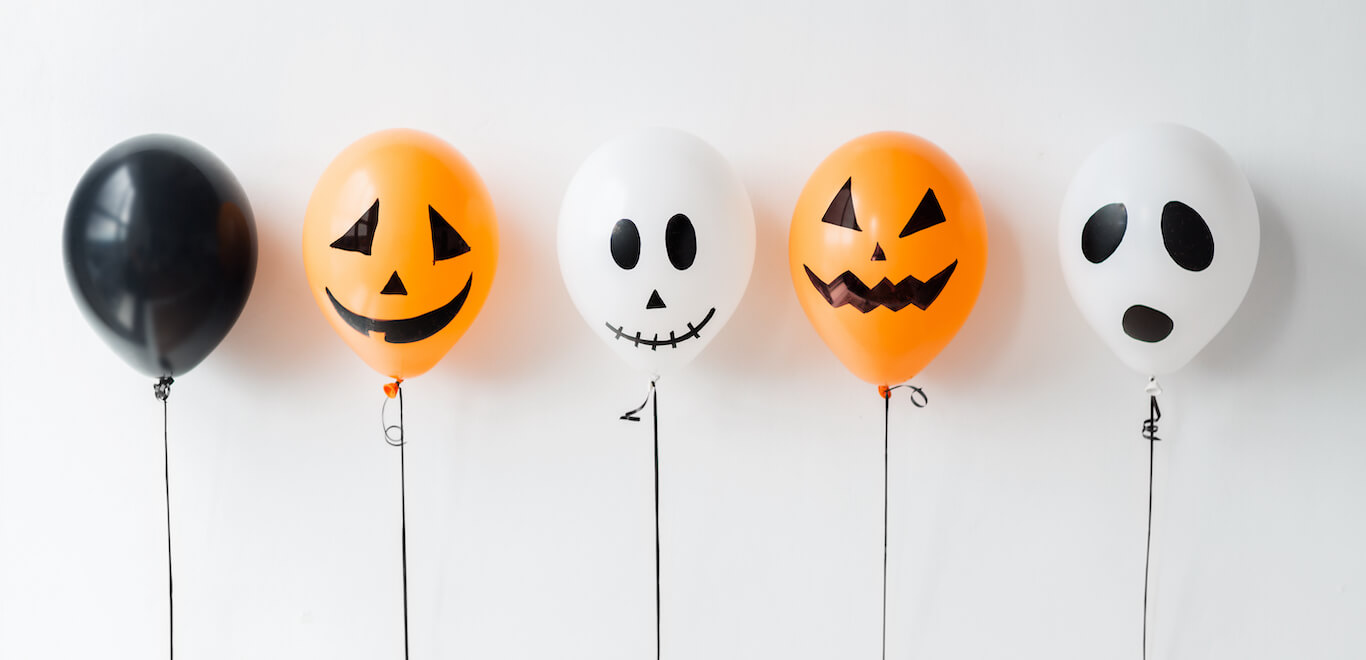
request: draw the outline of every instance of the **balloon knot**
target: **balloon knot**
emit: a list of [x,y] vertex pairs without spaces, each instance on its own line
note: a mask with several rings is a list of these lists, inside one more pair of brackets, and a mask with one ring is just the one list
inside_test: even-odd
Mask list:
[[402,382],[402,379],[398,379],[391,383],[388,383],[383,386],[384,391],[387,397],[391,399],[396,397],[399,391],[399,388]]
[[157,383],[153,387],[155,396],[158,400],[165,401],[169,398],[170,387],[174,382],[173,378],[167,376],[165,377],[161,377]]
[[885,399],[889,399],[891,389],[886,385],[878,385],[878,392],[881,397]]

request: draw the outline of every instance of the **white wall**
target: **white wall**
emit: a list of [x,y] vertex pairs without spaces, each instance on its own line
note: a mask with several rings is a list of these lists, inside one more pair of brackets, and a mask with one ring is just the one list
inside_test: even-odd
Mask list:
[[872,129],[897,128],[927,136],[949,150],[974,180],[989,216],[991,260],[979,305],[959,336],[916,381],[930,392],[930,408],[893,405],[890,658],[1138,659],[1147,446],[1136,432],[1146,409],[1142,386],[1087,329],[1064,289],[1055,252],[1056,211],[1073,169],[1109,133],[1152,119],[1187,123],[1218,139],[1246,169],[1263,215],[1262,260],[1244,307],[1198,359],[1164,384],[1152,657],[1198,659],[1366,658],[1366,448],[1355,412],[1361,409],[1366,87],[1365,5],[1354,2],[926,2],[618,3],[312,3],[242,1],[211,8],[187,2],[5,4],[0,10],[0,178],[4,192],[0,298],[0,658],[164,658],[166,618],[159,406],[147,380],[122,365],[86,325],[68,294],[58,240],[67,198],[86,165],[111,144],[140,132],[174,132],[205,144],[234,169],[255,206],[262,256],[252,297],[236,329],[206,362],[177,382],[170,403],[175,517],[178,656],[194,658],[401,658],[396,452],[381,441],[381,383],[332,333],[307,292],[300,256],[301,218],[314,181],[340,148],[374,129],[407,125],[435,132],[462,150],[485,176],[499,210],[504,252],[493,294],[473,328],[437,368],[407,386],[413,658],[641,660],[654,654],[650,430],[615,418],[644,388],[581,324],[560,281],[552,243],[560,195],[578,163],[595,145],[629,126],[670,124],[704,136],[733,161],[750,190],[760,222],[756,274],[734,320],[689,370],[661,383],[664,519],[664,653],[667,658],[876,658],[879,649],[882,401],[828,354],[798,308],[785,268],[789,214],[808,173],[837,144]]

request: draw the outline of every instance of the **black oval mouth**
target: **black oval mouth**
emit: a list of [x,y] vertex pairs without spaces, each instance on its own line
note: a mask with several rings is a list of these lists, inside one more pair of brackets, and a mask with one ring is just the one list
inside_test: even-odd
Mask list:
[[1152,343],[1160,342],[1170,335],[1174,326],[1173,320],[1163,312],[1143,305],[1133,305],[1125,311],[1122,321],[1123,329],[1128,336],[1137,340]]
[[463,306],[471,289],[472,274],[461,291],[449,302],[433,310],[409,319],[385,320],[372,319],[355,313],[344,307],[326,287],[325,292],[339,315],[349,326],[361,333],[368,335],[373,332],[383,333],[386,343],[410,343],[420,341],[434,335],[450,323]]

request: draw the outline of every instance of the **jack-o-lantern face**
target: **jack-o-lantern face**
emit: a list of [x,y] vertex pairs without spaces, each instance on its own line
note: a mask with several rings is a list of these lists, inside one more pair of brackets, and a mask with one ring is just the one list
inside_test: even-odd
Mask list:
[[879,385],[900,383],[914,375],[946,345],[970,313],[983,281],[986,257],[985,228],[981,208],[969,181],[949,156],[925,140],[903,133],[887,132],[863,136],[841,147],[820,165],[803,190],[792,221],[790,243],[790,269],[800,302],[816,329],[850,370],[865,380]]
[[476,172],[458,152],[433,136],[410,130],[392,130],[370,135],[343,151],[325,172],[309,203],[302,245],[311,288],[326,318],[349,345],[376,370],[396,379],[413,377],[431,368],[465,332],[489,292],[497,258],[496,222],[491,200]]

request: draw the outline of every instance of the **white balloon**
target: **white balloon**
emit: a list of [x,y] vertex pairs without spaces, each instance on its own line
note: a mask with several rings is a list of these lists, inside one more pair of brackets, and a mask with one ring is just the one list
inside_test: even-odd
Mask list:
[[656,128],[629,133],[607,142],[588,157],[567,188],[559,217],[558,254],[563,278],[574,303],[592,331],[629,364],[656,377],[690,362],[712,339],[732,315],[748,283],[754,262],[756,234],[752,206],[741,181],[720,153],[702,140],[683,132]]
[[1223,328],[1239,306],[1251,282],[1259,253],[1260,226],[1253,192],[1239,167],[1217,143],[1198,131],[1178,125],[1161,124],[1128,131],[1109,140],[1088,157],[1075,176],[1063,202],[1059,238],[1063,276],[1083,316],[1125,364],[1147,376],[1169,373],[1183,367]]

